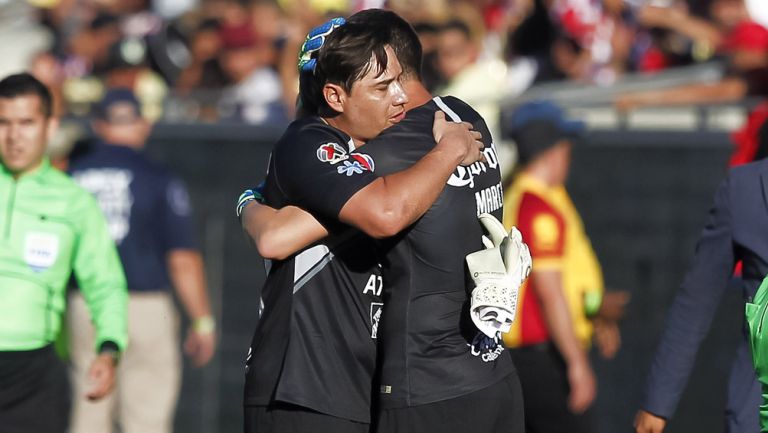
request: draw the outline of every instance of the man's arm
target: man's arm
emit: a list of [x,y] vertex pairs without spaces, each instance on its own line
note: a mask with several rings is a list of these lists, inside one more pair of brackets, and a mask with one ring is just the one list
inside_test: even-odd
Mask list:
[[554,344],[566,362],[568,381],[570,386],[569,405],[570,410],[575,413],[581,413],[588,409],[594,399],[596,392],[595,378],[585,352],[582,348],[573,330],[571,315],[563,290],[561,272],[553,270],[538,271],[534,270],[534,289],[539,299],[542,310],[547,327]]
[[698,349],[710,326],[732,274],[735,261],[731,223],[731,205],[729,201],[729,178],[718,187],[707,222],[698,241],[693,263],[676,295],[667,317],[667,321],[649,373],[645,397],[638,415],[637,433],[648,433],[658,431],[644,427],[650,415],[656,418],[667,419],[672,416],[692,369]]
[[125,276],[115,245],[108,232],[107,226],[101,211],[94,198],[88,195],[82,198],[82,207],[79,212],[78,243],[74,253],[73,270],[82,294],[88,307],[96,332],[96,351],[100,353],[91,365],[88,374],[92,381],[92,387],[85,396],[91,400],[97,400],[109,394],[114,387],[116,363],[120,352],[124,350],[127,344],[127,307],[128,299]]
[[185,353],[192,358],[194,366],[204,366],[214,354],[216,342],[215,325],[209,303],[202,255],[196,247],[192,216],[191,204],[185,184],[169,175],[164,190],[163,222],[162,229],[167,270],[174,289],[190,321],[190,325],[184,344]]
[[426,212],[442,191],[448,179],[458,165],[466,165],[482,160],[482,145],[480,134],[475,131],[470,132],[470,126],[465,123],[446,122],[444,112],[438,111],[435,115],[433,134],[437,143],[436,147],[410,168],[396,173],[378,178],[353,195],[342,208],[338,216],[341,221],[356,227],[372,237],[381,238],[395,235],[410,225]]
[[215,333],[215,327],[211,313],[206,287],[202,256],[198,251],[190,249],[172,249],[167,256],[169,275],[180,301],[184,308],[191,322],[184,345],[185,352],[191,357],[195,366],[204,366],[214,354],[216,342]]
[[241,223],[243,228],[255,245],[261,256],[267,259],[282,260],[303,248],[327,236],[328,232],[311,214],[295,206],[287,206],[278,210],[252,200],[243,210],[241,217]]

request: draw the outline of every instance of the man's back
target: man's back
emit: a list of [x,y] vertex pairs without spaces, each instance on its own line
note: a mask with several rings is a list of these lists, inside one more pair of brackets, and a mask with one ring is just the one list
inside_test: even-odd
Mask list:
[[454,98],[436,99],[409,112],[403,122],[390,128],[361,149],[375,160],[377,174],[381,176],[407,168],[433,148],[432,121],[436,110],[443,110],[453,120],[460,119],[474,124],[476,130],[482,132],[486,146],[487,163],[476,163],[469,167],[459,167],[449,180],[448,185],[426,214],[413,225],[395,237],[380,242],[384,280],[384,310],[381,351],[382,357],[381,408],[414,406],[448,399],[488,387],[514,370],[508,357],[498,357],[498,353],[472,354],[469,346],[478,332],[471,322],[468,312],[468,294],[470,290],[464,264],[466,254],[481,249],[482,230],[476,218],[485,211],[501,218],[502,196],[498,164],[487,128],[482,120],[469,106]]

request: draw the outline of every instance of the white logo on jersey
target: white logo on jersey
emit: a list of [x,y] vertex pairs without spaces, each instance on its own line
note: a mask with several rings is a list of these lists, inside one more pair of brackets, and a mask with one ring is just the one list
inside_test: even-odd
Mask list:
[[470,353],[474,356],[479,357],[484,362],[492,362],[496,360],[505,349],[501,343],[500,334],[498,334],[493,338],[489,338],[479,331],[471,343],[467,345],[470,347]]
[[252,357],[252,347],[249,347],[247,355],[245,362],[245,373],[247,374],[249,370],[250,366],[249,363]]
[[54,264],[58,256],[59,248],[59,237],[53,234],[36,232],[31,232],[26,235],[24,246],[24,260],[34,272],[40,272],[46,270]]
[[383,310],[383,303],[372,302],[370,306],[370,312],[371,334],[371,338],[376,339],[380,320]]
[[484,213],[491,213],[496,210],[502,208],[503,204],[503,192],[501,183],[484,189],[480,191],[475,192],[477,216],[478,216]]
[[447,182],[448,185],[458,187],[462,187],[469,186],[470,188],[474,188],[474,177],[479,175],[489,170],[497,170],[499,165],[495,145],[493,142],[490,147],[484,148],[483,153],[487,162],[476,162],[468,167],[458,166]]
[[362,293],[367,294],[369,293],[374,296],[380,296],[382,291],[383,285],[383,281],[381,276],[372,274],[369,278],[365,287]]
[[127,169],[88,169],[75,173],[74,178],[78,184],[95,196],[107,221],[109,232],[113,240],[119,245],[128,233],[130,229],[130,223],[131,209],[134,199],[131,192],[130,185],[134,175]]

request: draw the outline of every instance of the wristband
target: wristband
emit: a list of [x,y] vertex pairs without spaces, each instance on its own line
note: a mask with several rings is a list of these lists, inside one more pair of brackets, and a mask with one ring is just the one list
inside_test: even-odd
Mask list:
[[118,347],[114,342],[110,341],[106,341],[100,345],[99,355],[108,355],[111,357],[114,366],[117,366],[119,362],[121,354]]
[[594,317],[598,313],[602,303],[602,293],[596,290],[592,290],[584,293],[584,311],[587,317]]
[[255,201],[261,203],[265,202],[261,192],[263,189],[263,184],[261,184],[253,189],[248,189],[244,190],[239,197],[237,202],[236,209],[236,216],[240,218],[245,207],[251,202]]
[[192,329],[196,332],[200,334],[210,334],[214,332],[216,327],[214,319],[211,315],[207,315],[196,319],[192,322]]

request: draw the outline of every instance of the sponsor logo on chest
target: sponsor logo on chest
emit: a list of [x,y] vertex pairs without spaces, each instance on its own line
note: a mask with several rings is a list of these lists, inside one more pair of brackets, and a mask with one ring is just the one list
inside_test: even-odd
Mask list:
[[495,145],[491,143],[491,146],[484,149],[483,153],[487,162],[477,162],[467,167],[462,166],[458,166],[447,182],[448,185],[456,187],[464,187],[475,188],[475,177],[485,173],[491,170],[498,170],[499,168],[498,158],[496,152]]

